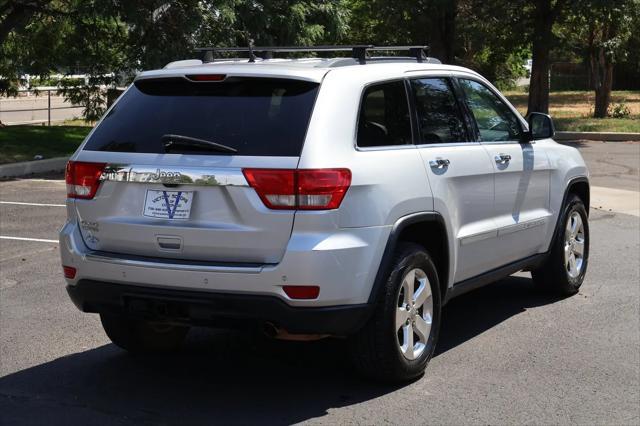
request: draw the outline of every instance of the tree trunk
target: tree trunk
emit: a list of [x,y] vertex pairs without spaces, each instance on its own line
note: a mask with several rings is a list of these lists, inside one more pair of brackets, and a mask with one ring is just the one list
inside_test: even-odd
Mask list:
[[554,13],[551,6],[551,0],[537,0],[536,5],[534,24],[534,30],[532,44],[532,65],[527,114],[534,112],[548,113],[549,101],[549,79],[550,57],[550,47],[552,36],[552,29],[554,17]]
[[593,51],[591,60],[592,74],[594,75],[595,97],[594,118],[606,118],[610,102],[611,96],[613,77],[613,64],[611,59],[607,58],[603,48],[599,48]]
[[457,1],[455,1],[436,2],[436,8],[430,12],[431,17],[429,27],[429,39],[430,55],[441,60],[445,65],[454,63],[455,22],[457,11]]

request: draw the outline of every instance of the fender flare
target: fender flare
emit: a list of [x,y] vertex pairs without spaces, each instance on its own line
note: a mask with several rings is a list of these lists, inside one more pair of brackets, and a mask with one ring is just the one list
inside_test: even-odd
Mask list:
[[[399,237],[404,229],[411,225],[426,222],[437,223],[442,226],[446,234],[446,223],[442,215],[433,211],[428,212],[421,212],[409,214],[398,219],[394,224],[387,241],[376,275],[368,300],[368,304],[376,304],[379,292],[386,278],[386,274],[392,261],[395,250],[397,246]],[[447,248],[444,261],[449,267],[450,257],[447,240],[445,245]]]
[[556,224],[552,236],[551,240],[549,242],[549,248],[556,239],[560,231],[561,225],[561,220],[562,212],[567,202],[570,192],[572,186],[577,183],[586,183],[588,190],[588,198],[586,207],[587,211],[587,215],[589,214],[590,192],[590,184],[589,179],[585,176],[578,176],[569,179],[565,188],[563,198],[558,211],[558,216],[556,220]]

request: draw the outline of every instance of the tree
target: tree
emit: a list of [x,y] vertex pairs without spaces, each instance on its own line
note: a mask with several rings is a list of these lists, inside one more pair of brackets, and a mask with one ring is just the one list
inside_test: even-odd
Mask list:
[[594,118],[603,118],[607,116],[613,83],[613,76],[614,64],[624,58],[626,52],[624,48],[631,35],[634,21],[638,22],[640,14],[640,0],[620,0],[613,2],[606,0],[589,0],[584,2],[583,7],[578,16],[574,19],[573,26],[574,33],[583,35],[587,41],[588,62],[595,93]]
[[0,44],[4,42],[10,32],[24,28],[36,13],[47,10],[51,13],[53,10],[47,8],[53,0],[7,0],[0,5]]
[[341,7],[341,2],[333,0],[320,2],[302,0],[274,0],[270,1],[239,1],[235,9],[236,21],[236,43],[240,45],[246,44],[246,35],[255,40],[256,45],[311,45],[323,42],[334,43],[343,38],[347,28],[347,18],[345,9]]
[[534,112],[539,112],[548,113],[549,103],[549,86],[550,52],[554,44],[553,29],[554,24],[558,22],[563,14],[569,6],[570,0],[536,0],[532,13],[532,21],[533,31],[531,36],[532,56],[533,63],[531,73],[527,113]]
[[325,41],[334,42],[344,36],[347,26],[347,13],[340,0],[327,0],[320,2],[301,0],[256,1],[252,0],[145,0],[136,1],[71,0],[11,0],[0,4],[0,28],[7,33],[0,40],[0,92],[14,92],[22,75],[29,73],[45,77],[54,72],[68,73],[78,69],[87,75],[88,85],[79,87],[74,83],[62,82],[62,91],[69,100],[85,107],[84,114],[86,119],[93,121],[105,111],[106,88],[128,83],[136,72],[142,69],[160,68],[170,61],[192,57],[194,48],[200,45],[246,45],[249,36],[264,44],[313,44]]
[[501,88],[507,88],[513,86],[516,78],[525,75],[524,63],[526,59],[530,57],[529,43],[530,33],[527,29],[527,15],[522,12],[523,5],[514,1],[509,2],[481,0],[459,0],[456,26],[457,32],[455,54],[456,63],[477,71]]
[[350,41],[357,43],[387,45],[409,44],[418,45],[428,45],[430,49],[430,54],[445,63],[455,63],[454,53],[456,36],[455,26],[458,9],[458,0],[397,0],[392,2],[384,0],[350,0],[348,4],[352,16]]

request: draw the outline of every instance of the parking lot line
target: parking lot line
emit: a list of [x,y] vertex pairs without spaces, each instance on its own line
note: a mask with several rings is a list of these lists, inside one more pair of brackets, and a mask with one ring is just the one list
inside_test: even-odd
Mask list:
[[39,203],[23,202],[1,201],[0,201],[0,204],[13,205],[35,206],[56,207],[66,207],[66,205],[64,204]]
[[0,235],[0,239],[9,240],[27,241],[38,242],[55,243],[59,243],[59,241],[57,240],[46,239],[30,238],[20,237],[4,236]]

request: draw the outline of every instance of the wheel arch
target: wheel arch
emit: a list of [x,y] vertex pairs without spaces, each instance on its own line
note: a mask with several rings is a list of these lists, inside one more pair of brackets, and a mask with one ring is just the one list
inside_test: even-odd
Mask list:
[[394,225],[388,238],[368,301],[371,305],[376,302],[393,258],[394,253],[399,243],[403,242],[412,242],[423,246],[431,256],[438,273],[440,291],[443,302],[445,300],[448,287],[450,262],[449,244],[445,220],[438,212],[422,212],[407,215],[398,219]]
[[570,194],[574,194],[578,196],[583,202],[587,211],[587,215],[589,214],[590,200],[590,185],[587,177],[577,177],[570,180],[567,186],[563,200],[563,206],[564,206],[569,195]]
[[555,241],[561,228],[562,214],[564,208],[570,195],[574,194],[580,198],[584,204],[587,212],[587,217],[589,214],[590,192],[590,186],[588,178],[585,176],[578,176],[570,179],[567,184],[564,193],[562,201],[560,205],[555,227],[549,246]]

